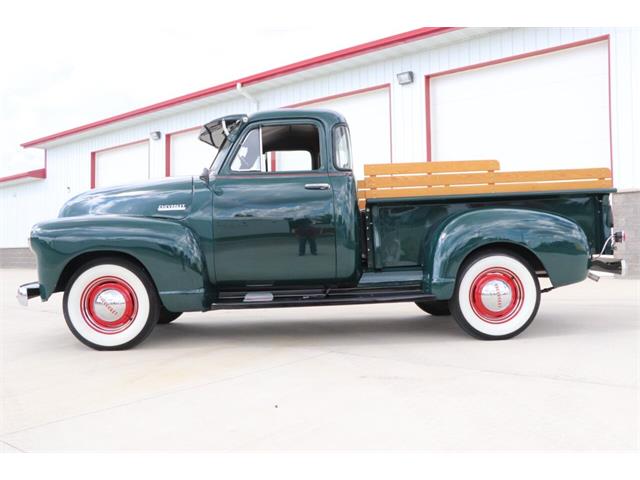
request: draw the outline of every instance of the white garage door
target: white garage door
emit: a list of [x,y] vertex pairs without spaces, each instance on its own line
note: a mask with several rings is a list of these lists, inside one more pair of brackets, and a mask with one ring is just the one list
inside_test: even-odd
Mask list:
[[200,128],[170,135],[169,142],[171,164],[170,169],[171,176],[198,175],[202,172],[203,168],[210,166],[217,150],[213,147],[199,140],[198,137]]
[[391,162],[389,91],[387,87],[376,90],[311,104],[305,104],[304,107],[312,108],[316,107],[334,110],[342,114],[348,122],[351,136],[354,168],[354,173],[359,180],[363,178],[363,165],[373,163],[387,163]]
[[149,142],[143,142],[111,149],[95,153],[95,171],[96,175],[95,182],[96,187],[110,186],[130,183],[138,181],[149,179]]
[[498,159],[503,170],[605,167],[610,165],[609,109],[608,90],[608,47],[606,41],[547,54],[433,78],[431,80],[432,160]]

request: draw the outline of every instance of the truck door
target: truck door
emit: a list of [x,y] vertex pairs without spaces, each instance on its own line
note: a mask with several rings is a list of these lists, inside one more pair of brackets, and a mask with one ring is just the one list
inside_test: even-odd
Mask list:
[[324,284],[332,282],[336,276],[335,227],[333,196],[329,181],[327,163],[328,155],[321,140],[321,126],[311,121],[289,121],[285,123],[263,123],[247,127],[214,181],[213,212],[213,229],[216,278],[220,284],[259,286],[295,284]]

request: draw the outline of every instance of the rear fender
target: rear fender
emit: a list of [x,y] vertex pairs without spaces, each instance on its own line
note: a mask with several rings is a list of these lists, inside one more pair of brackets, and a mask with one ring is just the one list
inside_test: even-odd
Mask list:
[[438,299],[449,299],[453,295],[457,274],[465,259],[476,250],[495,244],[509,244],[526,249],[537,257],[547,272],[552,285],[556,287],[582,281],[587,276],[590,249],[585,233],[575,222],[557,215],[533,210],[502,208],[485,208],[480,210],[469,211],[448,218],[427,237],[425,242],[424,271],[425,291],[435,294]]

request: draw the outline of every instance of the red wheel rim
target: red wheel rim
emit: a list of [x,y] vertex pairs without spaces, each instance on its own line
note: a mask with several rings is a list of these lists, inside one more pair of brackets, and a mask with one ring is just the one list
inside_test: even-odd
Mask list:
[[508,269],[500,267],[492,267],[478,274],[472,283],[470,290],[470,304],[475,314],[484,321],[493,324],[498,324],[507,322],[515,317],[522,307],[524,298],[524,287],[518,276]]
[[98,278],[85,287],[82,293],[80,301],[81,312],[84,320],[91,328],[101,333],[108,334],[120,333],[128,328],[136,317],[138,306],[138,301],[134,289],[125,281],[117,277],[107,276]]

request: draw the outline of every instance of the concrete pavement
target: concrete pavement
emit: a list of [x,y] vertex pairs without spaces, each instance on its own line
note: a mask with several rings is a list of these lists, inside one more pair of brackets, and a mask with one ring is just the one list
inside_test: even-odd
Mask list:
[[142,345],[125,352],[96,352],[80,344],[68,331],[61,313],[61,293],[45,304],[34,300],[28,309],[21,308],[14,299],[16,285],[36,278],[31,270],[0,270],[0,372],[1,378],[0,451],[205,450],[318,449],[572,449],[640,449],[640,280],[603,280],[598,283],[588,281],[544,294],[537,318],[523,335],[504,342],[481,342],[465,335],[449,317],[429,317],[412,304],[233,311],[186,314],[172,324],[158,327]]

